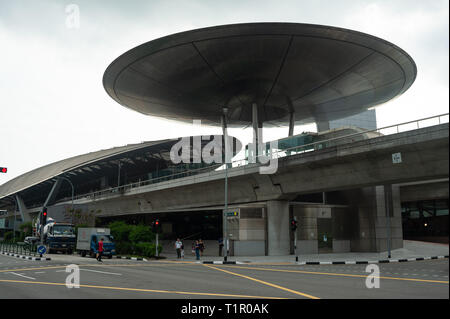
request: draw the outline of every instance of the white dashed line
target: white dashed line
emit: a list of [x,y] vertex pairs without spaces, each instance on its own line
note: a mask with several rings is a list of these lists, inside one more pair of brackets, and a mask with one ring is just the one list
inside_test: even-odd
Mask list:
[[25,275],[12,272],[9,273],[22,277],[29,279],[35,280],[35,278],[26,276]]

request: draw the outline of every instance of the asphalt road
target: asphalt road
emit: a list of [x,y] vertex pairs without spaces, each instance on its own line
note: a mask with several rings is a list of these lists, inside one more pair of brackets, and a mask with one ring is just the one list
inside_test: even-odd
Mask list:
[[[369,274],[366,270],[367,265],[309,265],[275,264],[223,265],[199,264],[194,262],[158,261],[138,261],[113,259],[98,263],[95,259],[58,255],[50,261],[31,261],[0,255],[0,299],[18,298],[83,299],[113,298],[152,299],[162,298],[167,299],[205,298],[220,299],[246,299],[251,298],[290,299],[294,298],[307,299],[381,299],[388,298],[449,299],[449,264],[448,259],[400,263],[378,264],[380,272],[380,288],[366,288],[366,279]],[[66,278],[71,274],[65,271],[68,264],[77,264],[80,270],[80,288],[66,288]]]

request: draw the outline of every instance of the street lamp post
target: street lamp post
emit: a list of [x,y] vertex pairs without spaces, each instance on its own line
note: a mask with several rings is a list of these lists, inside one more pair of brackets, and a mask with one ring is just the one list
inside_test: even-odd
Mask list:
[[228,161],[229,151],[228,142],[227,123],[227,119],[226,117],[228,112],[228,108],[223,108],[222,122],[223,134],[225,146],[225,154],[224,158],[225,164],[225,180],[224,201],[223,224],[223,231],[224,239],[223,237],[224,251],[224,262],[228,261],[227,260],[228,254],[228,239],[227,228],[228,196]]

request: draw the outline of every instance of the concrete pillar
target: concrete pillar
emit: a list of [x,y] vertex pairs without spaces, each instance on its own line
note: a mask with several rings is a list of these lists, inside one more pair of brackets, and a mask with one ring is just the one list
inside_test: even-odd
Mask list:
[[294,120],[295,114],[294,112],[290,112],[289,121],[289,130],[288,135],[289,137],[293,136],[294,130]]
[[376,211],[375,226],[376,248],[377,252],[385,252],[388,250],[389,240],[391,250],[401,248],[403,247],[403,237],[401,211],[400,192],[398,186],[390,185],[386,185],[384,186],[379,186],[375,187],[376,193]]
[[289,216],[289,201],[267,201],[267,229],[268,251],[268,256],[286,255],[290,255]]
[[255,154],[256,156],[260,155],[260,153],[264,149],[260,150],[258,145],[263,143],[263,125],[262,121],[260,121],[258,113],[258,107],[256,103],[252,103],[252,117],[253,137],[253,141],[252,141],[255,148]]
[[350,191],[346,191],[345,195],[349,200],[349,204],[355,208],[356,212],[356,218],[354,226],[354,235],[351,241],[351,252],[386,252],[388,249],[388,238],[391,238],[391,250],[403,247],[403,239],[401,213],[401,207],[399,187],[394,185],[392,188],[392,194],[387,202],[390,202],[390,221],[387,220],[386,201],[386,195],[384,186],[369,187],[357,190]]
[[17,203],[18,208],[23,222],[28,222],[32,221],[27,209],[23,200],[19,195],[15,195]]

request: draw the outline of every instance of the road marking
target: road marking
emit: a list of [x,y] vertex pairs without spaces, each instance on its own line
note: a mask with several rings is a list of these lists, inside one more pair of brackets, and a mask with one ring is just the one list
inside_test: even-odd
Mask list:
[[[170,294],[193,295],[210,296],[225,297],[248,298],[256,299],[254,298],[263,299],[287,299],[289,298],[277,297],[256,296],[248,295],[222,294],[217,293],[197,292],[172,291],[158,290],[144,289],[132,288],[120,287],[102,286],[88,285],[80,284],[80,287],[89,288],[105,289],[116,290],[131,291],[142,292],[146,292],[163,293]],[[9,280],[0,280],[0,282],[22,283],[29,284],[51,285],[58,286],[62,286],[66,287],[66,283],[42,282],[29,281]]]
[[[102,264],[104,265],[94,264],[80,264],[76,266],[82,267],[86,266],[93,267],[162,267],[171,266],[175,266],[177,265],[172,263],[170,264],[164,264],[160,263],[162,264],[112,264],[108,265]],[[47,269],[51,269],[66,268],[66,266],[39,266],[41,267],[31,268],[18,268],[17,270],[23,271],[40,270]],[[13,270],[11,269],[7,269],[5,270],[0,270],[0,274],[2,272],[9,272]]]
[[106,272],[93,270],[90,269],[80,268],[80,270],[87,271],[89,271],[99,273],[108,274],[117,275],[121,275],[123,274],[117,273]]
[[46,272],[35,272],[35,274],[41,274]]
[[[309,274],[324,275],[335,276],[354,277],[367,278],[367,275],[344,274],[340,273],[335,273],[313,272],[309,271],[291,270],[271,269],[251,267],[235,266],[221,265],[221,267],[222,267],[249,269],[267,271],[276,271],[280,272],[299,273]],[[426,280],[422,279],[411,278],[389,277],[380,276],[382,277],[377,277],[377,278],[384,279],[396,280],[411,281],[424,282],[449,284],[449,281]]]
[[9,272],[12,274],[22,277],[29,279],[35,280],[35,278],[26,276],[22,274],[20,274],[13,272]]
[[290,289],[277,285],[267,282],[254,278],[236,273],[231,272],[226,270],[204,264],[203,265],[203,266],[228,273],[237,276],[248,279],[254,281],[276,288],[286,291],[309,298],[314,299],[320,299],[320,298]]

